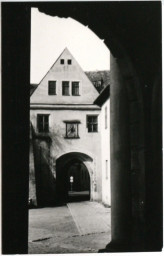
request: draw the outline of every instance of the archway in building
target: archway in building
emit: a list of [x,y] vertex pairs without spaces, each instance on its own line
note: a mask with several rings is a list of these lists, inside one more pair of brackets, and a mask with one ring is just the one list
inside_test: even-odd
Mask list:
[[[113,3],[107,2],[105,3],[71,3],[42,3],[28,3],[20,5],[13,10],[13,5],[3,6],[3,25],[8,24],[5,29],[3,44],[6,46],[3,56],[4,63],[15,63],[15,51],[24,59],[24,66],[21,60],[18,64],[21,68],[13,69],[13,65],[8,65],[8,70],[3,77],[3,81],[7,86],[2,88],[12,89],[13,84],[17,84],[20,90],[12,90],[5,99],[5,106],[7,101],[11,103],[11,95],[14,91],[13,101],[18,105],[18,94],[20,99],[28,98],[28,89],[29,79],[27,75],[29,68],[30,53],[29,40],[26,39],[28,34],[30,38],[30,6],[39,6],[41,10],[53,16],[57,15],[63,17],[71,16],[83,23],[90,26],[101,37],[105,39],[113,54],[115,53],[118,62],[124,62],[119,54],[113,45],[112,40],[115,34],[119,41],[125,46],[137,72],[137,76],[140,80],[136,90],[132,78],[127,73],[126,80],[131,79],[131,86],[129,86],[129,98],[131,101],[131,108],[136,105],[135,96],[137,96],[141,90],[141,95],[145,102],[145,106],[142,112],[139,116],[146,136],[145,143],[132,152],[127,157],[131,160],[131,170],[133,181],[140,182],[138,186],[131,186],[137,194],[131,200],[134,206],[134,198],[138,203],[135,209],[130,211],[137,214],[135,215],[132,222],[134,232],[136,226],[134,222],[140,214],[143,208],[146,207],[145,219],[147,224],[146,239],[149,251],[153,243],[157,241],[153,249],[157,250],[161,249],[162,238],[161,231],[162,223],[158,220],[162,217],[161,208],[161,189],[162,172],[160,166],[161,162],[158,158],[161,153],[161,138],[157,139],[157,133],[160,138],[161,117],[158,117],[158,121],[159,129],[154,121],[155,117],[151,115],[150,106],[152,106],[152,110],[157,113],[151,95],[155,85],[156,70],[161,67],[161,37],[159,32],[160,28],[159,22],[161,17],[161,5],[160,1],[149,5],[148,1],[141,3],[132,3],[128,4],[123,2]],[[28,138],[28,128],[18,130],[19,125],[21,128],[26,119],[28,125],[28,115],[27,108],[24,107],[28,100],[19,100],[19,108],[12,108],[10,112],[4,108],[8,113],[7,118],[3,120],[4,122],[5,131],[8,136],[4,136],[4,145],[7,145],[6,140],[10,139],[10,146],[8,148],[15,157],[11,157],[9,162],[4,156],[3,166],[7,166],[3,175],[5,194],[5,200],[3,200],[3,252],[8,254],[13,253],[27,253],[27,235],[22,235],[27,227],[27,216],[24,201],[28,196],[28,166],[24,156],[25,148],[28,151],[28,145],[25,147],[24,138]],[[122,159],[124,159],[123,149],[115,141],[116,148],[115,161],[113,164],[116,173],[121,173],[120,167],[123,166]],[[127,139],[131,142],[137,142],[133,139],[141,136],[134,136],[134,134],[140,135],[142,129],[135,129],[134,125]],[[141,187],[146,190],[146,201],[138,200],[137,195],[140,195]],[[115,115],[115,120],[118,124],[117,134],[121,131],[123,126],[119,124],[120,115]],[[144,170],[146,170],[146,180],[148,184],[146,187],[138,175],[144,175]],[[141,156],[146,162],[139,168],[135,168],[135,162],[139,164]],[[118,235],[124,231],[121,224],[116,231]],[[10,54],[6,42],[10,42],[13,50]],[[17,128],[12,130],[9,116],[13,121],[12,126]],[[15,72],[19,72],[22,70],[22,76],[15,75]],[[119,101],[121,93],[119,95],[115,93],[115,97]],[[19,147],[11,147],[11,145],[18,145],[19,140],[24,143],[19,143]],[[145,123],[143,125],[142,118],[144,112]],[[161,227],[153,228],[158,222]],[[19,239],[15,239],[15,233],[18,234]],[[122,152],[121,157],[118,157],[118,152]],[[124,211],[126,208],[123,200],[123,207]],[[112,215],[117,220],[113,210]],[[117,215],[122,216],[120,210]],[[115,245],[117,240],[114,236]],[[25,70],[26,79],[23,74]],[[113,99],[113,92],[110,97]],[[138,153],[138,149],[143,150]],[[15,194],[10,192],[15,190]],[[137,247],[142,251],[142,247]],[[147,78],[149,82],[147,87]],[[17,214],[11,214],[12,211]],[[159,75],[161,78],[161,70]],[[117,109],[121,109],[120,105]],[[120,142],[122,137],[124,136],[120,136]],[[19,161],[15,161],[18,157]],[[128,216],[125,211],[125,216]],[[13,37],[13,30],[15,33]],[[160,235],[159,239],[156,238]]]
[[90,200],[91,190],[91,180],[89,170],[87,166],[87,162],[93,162],[92,158],[85,154],[76,152],[71,152],[73,153],[68,153],[61,156],[57,159],[56,164],[56,195],[57,201],[56,199],[57,204],[64,204],[68,202],[82,201],[86,200]]
[[73,159],[69,164],[67,169],[66,167],[67,182],[68,186],[67,184],[68,191],[67,189],[68,200],[69,202],[76,201],[80,201],[89,200],[90,198],[90,178],[89,173],[87,167],[82,163],[84,162],[77,160],[79,159]]
[[[59,15],[66,17],[70,16],[85,25],[89,25],[92,30],[93,31],[102,38],[105,38],[106,44],[111,49],[111,74],[110,95],[111,131],[110,136],[111,156],[111,204],[112,242],[107,246],[107,250],[126,250],[145,249],[145,239],[144,235],[147,229],[145,222],[145,214],[147,210],[146,199],[149,189],[147,192],[146,170],[145,145],[146,147],[145,126],[144,128],[145,122],[149,117],[145,112],[147,107],[143,99],[147,100],[148,91],[147,78],[145,82],[139,75],[139,71],[133,57],[134,51],[131,57],[126,47],[124,40],[121,40],[123,35],[112,25],[116,23],[108,21],[108,29],[111,30],[111,37],[106,36],[106,25],[99,30],[95,20],[91,21],[86,18],[85,20],[75,12],[70,10],[65,12],[59,6],[59,9],[54,9],[51,14],[52,16]],[[129,37],[124,39],[128,41],[129,41]],[[135,56],[137,61],[138,57],[139,56]]]
[[[138,243],[142,248],[144,241],[143,243],[144,226],[143,221],[145,208],[140,206],[140,202],[144,202],[145,194],[144,189],[139,191],[134,188],[140,188],[141,183],[145,187],[145,162],[143,150],[144,146],[144,132],[143,128],[144,118],[142,92],[140,81],[132,61],[125,47],[116,35],[112,34],[110,40],[105,41],[111,52],[110,101],[110,145],[111,151],[110,156],[111,162],[110,166],[111,170],[111,213],[112,241],[108,247],[109,252],[114,240],[114,247],[121,247],[119,250],[125,250],[125,248],[130,248],[132,243],[134,247],[138,247]],[[57,193],[57,203],[64,203],[68,202],[69,192],[68,170],[70,167],[69,163],[74,159],[75,163],[79,159],[75,152],[73,152],[62,156],[56,163]],[[75,13],[67,13],[63,16],[71,17],[84,25],[87,23],[77,17]],[[103,33],[94,28],[93,24],[89,23],[92,31],[99,35],[102,35],[105,39],[105,33]],[[118,241],[118,245],[115,246],[115,241]],[[135,209],[140,209],[140,213],[138,215],[138,210]],[[133,223],[133,225],[129,225],[129,223]],[[121,231],[118,233],[118,229]]]

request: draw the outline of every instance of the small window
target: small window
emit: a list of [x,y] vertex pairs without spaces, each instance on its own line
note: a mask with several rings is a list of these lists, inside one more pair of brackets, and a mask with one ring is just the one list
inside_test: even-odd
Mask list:
[[63,81],[62,84],[62,95],[69,96],[69,82],[67,81]]
[[48,84],[48,94],[51,95],[56,95],[56,81],[49,81]]
[[72,122],[66,122],[66,138],[79,138],[78,129],[78,124],[80,123]]
[[69,66],[70,65],[72,64],[72,60],[70,59],[69,58],[67,62]]
[[49,115],[45,115],[39,114],[37,116],[37,124],[38,132],[49,132]]
[[61,59],[60,61],[60,65],[61,63],[63,66],[64,62],[64,59]]
[[79,82],[72,82],[72,95],[75,96],[79,96]]
[[105,108],[105,129],[107,129],[107,105]]
[[98,117],[96,116],[87,116],[87,124],[88,132],[98,132]]
[[106,170],[106,179],[108,179],[108,160],[106,160],[105,162],[106,168],[105,166]]

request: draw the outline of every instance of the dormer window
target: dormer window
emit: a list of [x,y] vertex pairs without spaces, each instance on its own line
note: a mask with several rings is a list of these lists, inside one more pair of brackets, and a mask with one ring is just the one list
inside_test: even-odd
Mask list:
[[70,59],[69,58],[67,62],[69,66],[70,65],[72,64],[72,60]]
[[62,64],[64,64],[64,59],[60,59],[60,64],[64,65]]
[[48,81],[48,94],[51,95],[56,95],[56,81]]

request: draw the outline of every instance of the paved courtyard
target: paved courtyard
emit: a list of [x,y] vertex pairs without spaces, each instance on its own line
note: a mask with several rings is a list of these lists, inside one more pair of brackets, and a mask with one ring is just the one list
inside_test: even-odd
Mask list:
[[68,253],[93,253],[98,252],[99,249],[105,248],[106,244],[110,241],[111,230],[110,219],[110,208],[107,208],[100,204],[96,202],[83,201],[85,202],[78,202],[70,203],[66,206],[55,207],[47,208],[33,209],[29,210],[29,254]]

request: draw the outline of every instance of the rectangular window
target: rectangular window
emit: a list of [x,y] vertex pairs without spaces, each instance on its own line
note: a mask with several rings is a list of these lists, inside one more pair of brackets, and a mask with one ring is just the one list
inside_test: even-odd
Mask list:
[[105,129],[107,129],[107,105],[105,108]]
[[51,95],[56,95],[56,81],[48,81],[48,94]]
[[62,84],[62,95],[67,95],[68,97],[69,93],[69,82],[67,81],[63,81]]
[[98,116],[94,116],[96,115],[92,116],[87,116],[87,124],[88,132],[98,132]]
[[79,138],[78,129],[78,127],[79,123],[75,122],[66,122],[66,138]]
[[72,64],[72,60],[70,59],[68,59],[68,63],[67,61],[68,65],[70,65]]
[[64,64],[64,59],[61,59],[60,62],[60,64]]
[[72,82],[72,95],[75,96],[79,96],[79,82]]
[[38,132],[49,132],[49,115],[45,114],[47,115],[43,114],[42,116],[42,114],[38,114],[37,117],[37,124]]
[[108,179],[108,160],[107,159],[105,163],[106,165],[105,169],[106,167],[106,179]]

